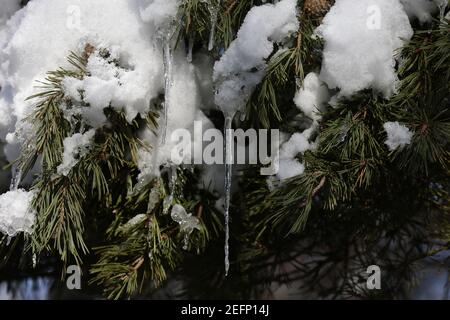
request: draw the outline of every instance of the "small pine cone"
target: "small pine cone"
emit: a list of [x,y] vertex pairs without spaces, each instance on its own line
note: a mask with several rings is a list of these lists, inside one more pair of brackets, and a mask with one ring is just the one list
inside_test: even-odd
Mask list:
[[324,17],[328,12],[335,2],[335,0],[305,0],[304,3],[304,13],[311,18],[316,19],[320,19]]
[[89,43],[88,42],[85,46],[84,51],[85,58],[89,58],[95,50],[95,47]]

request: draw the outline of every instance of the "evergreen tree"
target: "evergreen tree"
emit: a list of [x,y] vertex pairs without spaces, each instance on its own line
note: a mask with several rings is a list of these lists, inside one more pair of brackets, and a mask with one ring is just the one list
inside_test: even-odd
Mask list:
[[[34,195],[30,206],[36,214],[32,232],[0,237],[1,274],[13,276],[51,273],[64,276],[68,265],[81,265],[86,285],[94,292],[102,291],[105,297],[116,299],[165,292],[191,298],[269,298],[275,285],[290,284],[300,296],[323,298],[404,298],[417,275],[417,265],[424,259],[449,250],[450,134],[450,21],[446,19],[444,1],[440,17],[438,10],[432,11],[432,18],[424,22],[411,18],[414,35],[398,49],[395,70],[399,79],[395,93],[388,95],[370,86],[349,95],[339,95],[339,88],[327,88],[337,99],[328,99],[319,113],[311,114],[295,105],[294,96],[307,85],[308,76],[323,68],[326,40],[315,32],[339,0],[298,0],[298,29],[281,42],[275,42],[264,75],[250,95],[239,115],[233,118],[233,128],[278,129],[289,136],[316,128],[305,140],[314,147],[295,154],[294,162],[304,166],[303,172],[285,178],[261,176],[261,165],[247,165],[235,175],[233,183],[240,190],[232,195],[230,215],[230,272],[227,278],[223,269],[224,223],[223,210],[216,204],[221,195],[202,183],[201,175],[206,166],[183,165],[162,167],[159,175],[148,179],[141,176],[140,151],[145,148],[150,154],[162,146],[142,139],[142,131],[147,130],[161,136],[164,125],[164,110],[169,106],[168,91],[152,100],[148,112],[138,114],[130,120],[126,110],[119,110],[111,105],[104,108],[105,124],[97,128],[86,120],[81,112],[64,113],[74,105],[82,111],[93,108],[84,92],[79,103],[67,92],[66,79],[82,80],[90,76],[88,62],[94,56],[118,71],[128,67],[108,49],[88,44],[68,56],[68,67],[55,66],[28,101],[36,107],[24,121],[31,124],[33,135],[24,143],[19,158],[4,170],[15,168],[23,177],[34,175],[32,183],[17,181]],[[219,61],[239,36],[239,31],[252,9],[278,1],[246,0],[182,0],[169,39],[165,38],[169,57],[185,46],[187,56],[206,56],[213,61]],[[76,145],[75,162],[64,168],[69,137],[84,136],[90,132],[90,144]],[[381,290],[367,290],[365,270],[372,265],[378,265],[383,272]],[[218,109],[204,111],[217,128],[222,128],[224,117]],[[174,294],[167,287],[177,280],[183,287]],[[393,136],[402,132],[407,139]],[[40,172],[31,171],[37,164]]]

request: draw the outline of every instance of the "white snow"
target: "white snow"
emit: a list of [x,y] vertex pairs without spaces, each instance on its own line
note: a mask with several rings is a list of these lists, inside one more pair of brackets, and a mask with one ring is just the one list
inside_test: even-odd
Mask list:
[[73,167],[77,164],[77,159],[81,158],[88,152],[95,134],[95,130],[92,129],[83,134],[77,133],[67,138],[63,141],[64,148],[63,159],[62,163],[58,166],[57,170],[58,174],[64,175],[68,175]]
[[[163,89],[163,68],[161,47],[155,46],[155,31],[152,25],[143,21],[140,16],[154,1],[142,0],[98,0],[94,1],[86,0],[32,0],[29,4],[11,19],[6,30],[6,39],[0,46],[1,73],[5,79],[5,89],[0,94],[1,108],[10,110],[8,118],[2,118],[0,131],[11,130],[21,131],[22,121],[33,109],[33,104],[24,100],[35,92],[36,80],[43,80],[47,71],[63,67],[69,67],[66,58],[70,51],[82,52],[87,42],[98,48],[114,48],[116,53],[120,58],[121,65],[126,67],[120,77],[121,87],[112,94],[112,85],[116,89],[117,80],[109,74],[95,74],[86,80],[84,87],[89,91],[88,100],[99,107],[110,101],[115,107],[124,107],[130,120],[136,113],[149,111],[150,99],[156,98]],[[100,96],[95,95],[103,89],[109,89]],[[152,12],[156,15],[160,14],[155,8]],[[0,139],[5,139],[4,133]],[[95,64],[93,59],[90,64]]]
[[312,133],[316,130],[318,124],[314,123],[310,128],[300,133],[294,133],[288,141],[284,142],[281,146],[279,157],[279,169],[277,174],[277,178],[281,180],[288,179],[300,175],[304,173],[305,168],[304,164],[300,163],[297,157],[299,154],[303,154],[307,151],[316,148],[316,143],[310,141]]
[[6,24],[7,20],[14,14],[14,12],[20,9],[20,1],[22,0],[1,0],[0,15],[0,30],[4,24]]
[[236,73],[249,70],[256,67],[264,67],[266,64],[264,59],[268,57],[273,51],[273,42],[279,42],[289,35],[298,30],[299,23],[297,17],[296,0],[283,0],[275,4],[268,4],[252,8],[247,14],[245,19],[238,33],[236,38],[222,57],[215,65],[214,76],[216,79],[221,76],[224,77]]
[[215,103],[227,116],[233,116],[238,111],[242,109],[245,105],[256,87],[262,80],[265,74],[265,70],[259,70],[256,72],[244,72],[231,78],[222,81],[216,90]]
[[323,56],[323,64],[320,77],[331,89],[340,88],[340,96],[350,96],[358,91],[369,88],[381,93],[386,97],[391,96],[395,91],[397,80],[395,69],[395,51],[403,46],[404,40],[411,39],[413,32],[409,20],[402,6],[398,0],[338,0],[325,17],[322,24],[317,30],[317,34],[321,36],[325,41]]
[[66,94],[76,101],[81,101],[81,92],[84,99],[95,111],[94,119],[90,119],[89,115],[85,113],[85,119],[91,124],[95,123],[99,125],[96,120],[98,114],[102,115],[105,107],[111,106],[118,110],[125,110],[127,118],[130,122],[136,117],[138,113],[145,113],[148,109],[148,103],[145,98],[147,93],[147,88],[144,87],[134,79],[135,74],[134,70],[115,65],[115,61],[121,61],[120,52],[119,48],[114,47],[104,48],[100,50],[108,50],[111,56],[106,59],[102,57],[100,51],[96,50],[89,58],[86,68],[89,74],[82,80],[71,78],[67,78],[62,82],[66,90]]
[[280,42],[290,35],[298,30],[299,24],[297,17],[297,0],[283,0],[273,4],[268,4],[252,8],[247,14],[235,40],[231,44],[219,61],[215,64],[213,78],[217,84],[216,103],[224,113],[230,116],[235,114],[239,109],[243,107],[249,96],[256,86],[263,78],[266,65],[266,60],[274,50],[273,46],[274,42]]
[[282,180],[289,179],[293,177],[298,176],[303,174],[305,170],[305,166],[296,159],[280,159],[279,166],[279,170],[277,174],[278,179]]
[[22,232],[31,233],[35,218],[35,214],[31,207],[31,202],[34,196],[32,192],[28,192],[19,188],[18,190],[8,192],[0,195],[0,232],[11,237],[17,235],[17,233]]
[[[168,111],[167,138],[165,145],[159,145],[158,138],[152,131],[148,130],[143,132],[141,139],[156,148],[149,150],[142,148],[139,151],[139,167],[141,171],[140,179],[146,179],[160,175],[160,166],[172,166],[172,152],[178,148],[183,148],[187,153],[183,155],[183,161],[189,162],[192,157],[192,149],[197,144],[202,144],[202,141],[185,141],[186,145],[182,145],[178,142],[171,139],[174,132],[179,129],[187,129],[194,138],[194,121],[201,121],[203,126],[203,131],[213,127],[212,123],[203,113],[200,109],[202,103],[200,94],[199,82],[196,77],[195,68],[192,64],[188,63],[184,54],[184,50],[181,46],[174,54],[173,61],[173,82],[171,90],[172,99],[171,103],[172,107]],[[192,143],[191,148],[188,147],[188,143]]]
[[[1,50],[6,37],[6,30],[5,32],[7,22],[10,18],[16,11],[20,9],[20,0],[1,0],[0,13],[0,50]],[[10,113],[5,101],[0,96],[0,137],[6,134],[1,130],[11,122],[11,118],[9,114]],[[5,80],[0,67],[0,93],[4,85]],[[0,59],[0,66],[2,62]]]
[[306,116],[314,121],[318,121],[321,119],[320,112],[325,111],[324,107],[326,102],[329,101],[330,97],[329,91],[326,85],[320,79],[317,73],[312,72],[307,75],[304,80],[303,85],[297,92],[294,99],[294,102],[296,105],[304,114]]
[[[87,67],[88,75],[83,79],[67,78],[62,82],[66,95],[72,98],[73,105],[61,106],[68,120],[73,114],[81,115],[86,123],[95,129],[105,124],[104,108],[111,106],[117,109],[124,109],[130,122],[139,113],[149,112],[150,101],[164,92],[164,66],[162,54],[161,30],[175,18],[181,1],[139,0],[98,0],[94,2],[87,0],[32,0],[10,24],[4,50],[0,51],[1,70],[6,75],[8,91],[0,93],[0,110],[5,110],[5,116],[0,118],[0,141],[8,137],[8,160],[14,160],[23,141],[32,133],[31,124],[21,121],[33,111],[33,103],[25,102],[25,98],[36,92],[36,80],[43,80],[47,71],[61,67],[70,68],[66,60],[69,51],[82,52],[88,43],[98,49],[90,56]],[[173,84],[167,134],[169,138],[174,130],[184,128],[192,131],[194,120],[204,121],[204,129],[213,126],[199,109],[203,105],[199,93],[199,81],[205,82],[205,78],[198,77],[207,66],[202,63],[201,70],[194,65],[187,63],[184,49],[180,43],[177,52],[173,53]],[[141,178],[158,176],[161,166],[170,165],[171,152],[176,142],[170,141],[165,146],[158,146],[158,138],[147,129],[140,137],[154,148],[150,154],[145,148],[139,149],[139,166],[141,170]],[[83,138],[76,135],[65,141],[64,161],[59,168],[60,174],[67,174],[74,164],[74,152],[85,146]],[[100,54],[99,49],[107,49],[111,56],[105,60]],[[83,107],[81,101],[89,103],[90,107]]]
[[[303,174],[305,170],[305,165],[296,158],[299,154],[303,154],[308,150],[316,148],[316,142],[310,140],[312,135],[318,128],[319,122],[321,119],[320,111],[325,111],[325,105],[330,99],[330,94],[327,86],[320,79],[318,73],[312,72],[305,77],[302,87],[297,92],[294,98],[294,102],[307,118],[312,120],[311,127],[301,132],[295,133],[285,142],[281,146],[279,158],[279,166],[277,176],[280,181],[287,179]],[[272,180],[268,180],[270,184]]]
[[395,150],[400,147],[410,144],[413,134],[407,127],[397,122],[387,122],[383,126],[387,134],[387,139],[385,143],[391,151]]
[[170,23],[174,20],[178,12],[178,8],[182,2],[181,0],[150,0],[148,6],[144,9],[140,9],[140,15],[143,21],[151,23],[156,29],[167,28]]

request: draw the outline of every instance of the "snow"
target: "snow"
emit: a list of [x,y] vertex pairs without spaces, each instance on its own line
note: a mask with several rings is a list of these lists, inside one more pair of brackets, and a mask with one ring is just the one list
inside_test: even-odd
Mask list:
[[35,218],[35,214],[31,207],[31,203],[34,196],[32,192],[28,192],[19,188],[18,190],[10,191],[1,195],[0,196],[0,232],[10,237],[12,237],[21,232],[31,233]]
[[[265,60],[274,51],[274,42],[280,42],[298,29],[299,23],[297,17],[297,0],[283,0],[273,4],[268,4],[252,8],[247,14],[236,38],[218,62],[214,66],[213,78],[216,85],[215,103],[224,114],[225,122],[225,133],[229,133],[232,126],[232,121],[236,113],[244,107],[252,93],[265,74],[266,64]],[[230,162],[232,151],[232,138],[230,134],[226,134],[225,151],[225,214],[225,273],[228,274],[229,264],[229,212],[231,196],[232,166]]]
[[21,0],[2,0],[1,4],[0,13],[0,30],[4,24],[5,25],[7,21],[14,13],[16,11],[20,9],[20,4]]
[[[312,120],[311,126],[302,132],[294,133],[287,141],[282,144],[280,151],[277,178],[282,181],[303,174],[305,170],[305,165],[298,160],[297,156],[315,148],[317,143],[310,140],[312,135],[318,128],[319,122],[321,119],[320,111],[325,111],[325,105],[330,99],[330,95],[329,90],[325,83],[321,81],[319,75],[314,72],[310,72],[305,78],[302,87],[295,93],[294,102],[298,109],[303,112],[304,116]],[[273,183],[270,179],[268,183]]]
[[253,72],[243,73],[221,82],[217,89],[217,93],[215,97],[215,102],[226,115],[233,116],[238,111],[242,109],[245,105],[256,87],[262,80],[265,74],[265,70],[260,70]]
[[[122,62],[119,48],[115,47],[110,47],[95,51],[89,58],[86,69],[89,74],[81,80],[72,78],[66,78],[63,83],[67,95],[77,101],[81,101],[81,93],[85,102],[89,104],[91,108],[96,109],[96,114],[102,114],[104,108],[111,106],[119,111],[124,109],[129,123],[140,113],[145,113],[148,109],[148,103],[145,98],[147,93],[147,89],[134,79],[135,74],[134,70],[116,64],[117,61]],[[100,125],[96,119],[90,119],[89,115],[85,115],[86,120],[90,123],[94,123]],[[102,57],[102,51],[107,50],[110,55],[108,58]]]
[[412,38],[413,32],[407,15],[398,0],[338,0],[323,20],[322,24],[317,30],[317,34],[323,38],[325,42],[323,57],[323,63],[320,77],[331,89],[340,88],[340,96],[350,96],[358,91],[369,88],[381,93],[386,97],[390,97],[395,91],[397,80],[395,69],[395,51],[403,46],[405,40]]
[[63,141],[64,148],[63,159],[62,163],[58,166],[57,170],[58,174],[67,176],[70,172],[73,167],[77,164],[77,160],[84,156],[88,152],[96,131],[92,129],[83,134],[77,133],[67,138]]
[[279,42],[289,35],[298,30],[298,25],[296,4],[296,0],[283,0],[274,5],[268,4],[252,8],[247,14],[245,19],[238,33],[236,38],[222,57],[219,62],[215,65],[214,76],[216,79],[221,76],[225,77],[232,74],[249,70],[256,67],[264,67],[266,64],[264,59],[268,57],[273,51],[273,42]]
[[277,175],[278,179],[283,180],[289,179],[293,177],[298,176],[303,174],[305,170],[305,166],[297,160],[295,159],[281,159],[279,163],[279,170]]
[[[4,43],[6,36],[6,30],[5,32],[7,22],[10,18],[16,11],[20,9],[20,0],[1,0],[0,15],[0,51],[2,48],[2,44]],[[5,100],[0,98],[0,136],[6,133],[2,133],[2,128],[4,128],[7,124],[11,122],[9,111],[6,104]],[[4,77],[0,67],[0,92],[4,86]],[[0,59],[0,66],[2,62]]]
[[178,12],[178,9],[182,1],[180,0],[150,0],[149,5],[144,9],[140,9],[140,15],[143,21],[151,23],[155,28],[155,29],[168,28],[170,24],[175,18]]
[[[60,67],[71,68],[66,59],[70,51],[82,53],[87,43],[97,48],[89,58],[87,66],[88,75],[81,79],[67,78],[62,82],[65,93],[72,101],[72,105],[61,106],[68,120],[75,114],[82,115],[84,121],[94,129],[104,125],[106,120],[102,110],[110,106],[126,112],[127,118],[130,122],[140,113],[147,113],[150,109],[150,102],[164,92],[164,66],[162,52],[161,29],[176,16],[180,1],[141,0],[99,0],[94,2],[87,0],[32,1],[11,21],[7,31],[7,38],[0,53],[1,69],[6,76],[8,90],[0,92],[0,110],[4,111],[4,116],[0,116],[0,141],[8,138],[7,155],[10,162],[16,158],[21,145],[32,133],[31,124],[21,121],[33,111],[34,105],[24,100],[35,92],[36,80],[44,80],[47,71]],[[172,100],[174,107],[169,110],[169,136],[175,129],[186,128],[192,129],[194,120],[202,120],[207,126],[213,126],[199,109],[201,102],[198,92],[197,67],[187,64],[184,50],[180,46],[174,55],[173,96]],[[173,141],[150,154],[144,149],[139,150],[141,176],[158,176],[160,167],[169,163]],[[64,160],[59,169],[59,173],[66,174],[74,164],[71,146],[82,143],[68,140]],[[156,136],[147,130],[142,136],[152,147],[157,145]],[[100,53],[106,49],[110,55],[106,58]],[[90,107],[84,107],[83,103],[88,103]]]
[[297,0],[282,0],[275,4],[268,4],[252,8],[247,14],[235,40],[231,44],[219,61],[215,64],[213,77],[215,82],[218,84],[216,96],[216,104],[220,107],[222,111],[229,115],[234,115],[239,109],[243,107],[251,93],[264,76],[264,71],[267,65],[265,61],[274,50],[274,42],[280,42],[290,35],[298,30],[299,24],[297,17]]
[[[172,155],[173,151],[183,148],[188,152],[183,156],[180,162],[189,163],[193,155],[191,151],[198,142],[199,145],[203,141],[186,141],[186,144],[180,144],[178,140],[172,140],[172,136],[178,129],[186,129],[191,133],[191,137],[194,137],[194,121],[202,121],[203,131],[213,127],[212,123],[203,113],[200,109],[202,102],[200,94],[200,84],[196,77],[195,67],[188,62],[184,54],[184,48],[180,45],[173,57],[173,82],[171,90],[172,100],[171,102],[172,106],[168,111],[167,138],[165,145],[159,145],[157,136],[151,130],[145,130],[142,134],[141,139],[152,146],[158,146],[150,151],[141,147],[139,151],[139,167],[141,171],[140,179],[148,179],[160,175],[160,170],[162,166],[169,166],[174,165],[172,161]],[[190,149],[187,143],[193,143]]]
[[387,134],[387,139],[385,143],[391,151],[393,151],[400,147],[410,144],[413,134],[407,127],[397,122],[387,122],[383,126]]
[[305,168],[304,164],[300,163],[297,157],[300,154],[304,154],[306,151],[314,149],[316,147],[316,143],[310,141],[313,132],[316,130],[317,124],[313,124],[309,129],[307,129],[300,133],[294,133],[288,141],[284,142],[281,146],[279,157],[279,169],[276,177],[280,180],[284,180],[300,175],[304,173]]
[[327,87],[320,79],[317,73],[312,72],[307,75],[304,80],[303,85],[297,92],[294,99],[294,102],[299,109],[303,112],[305,116],[315,121],[319,121],[321,119],[320,112],[325,110],[325,104],[330,98],[329,91]]
[[[145,147],[138,150],[139,179],[144,181],[159,176],[164,168],[176,166],[172,161],[173,149],[187,146],[169,138],[179,129],[186,129],[193,134],[195,121],[202,121],[204,130],[214,126],[200,109],[217,105],[229,119],[244,107],[253,91],[266,75],[267,60],[274,52],[274,44],[278,43],[282,51],[286,40],[299,29],[297,0],[284,0],[253,7],[247,14],[235,39],[215,64],[210,56],[196,53],[190,64],[181,40],[175,50],[169,37],[174,30],[181,0],[31,0],[27,6],[13,15],[19,8],[19,0],[1,0],[0,21],[0,140],[7,142],[6,155],[9,161],[15,160],[21,147],[33,133],[31,123],[22,121],[34,111],[35,104],[24,99],[37,92],[36,81],[45,79],[46,72],[60,67],[71,68],[66,59],[70,51],[82,53],[87,43],[96,48],[88,59],[86,76],[82,79],[66,78],[63,82],[64,93],[72,100],[61,107],[67,119],[80,114],[91,130],[73,135],[64,140],[63,161],[57,170],[59,174],[67,175],[77,162],[89,149],[97,129],[107,123],[103,111],[107,107],[124,110],[130,123],[137,115],[150,112],[151,101],[166,92],[167,127],[161,117],[159,123],[169,137],[161,146],[158,135],[147,129],[140,134],[141,140],[153,147],[150,152]],[[372,89],[389,98],[395,91],[397,80],[395,69],[396,52],[413,34],[409,19],[418,19],[422,22],[429,21],[443,0],[338,0],[323,20],[316,33],[325,40],[322,70],[309,73],[295,95],[294,103],[304,115],[312,120],[312,127],[302,132],[295,133],[281,145],[278,179],[283,180],[302,174],[306,165],[298,160],[298,156],[316,147],[316,142],[311,140],[321,118],[320,114],[330,100],[330,89],[340,89],[338,97],[350,96],[363,89]],[[5,221],[2,231],[19,230],[29,232],[32,223],[25,201],[13,201],[26,196],[29,202],[33,195],[17,189],[0,196],[0,221]],[[384,126],[388,136],[386,143],[392,151],[411,142],[412,134],[406,127],[391,121]],[[170,46],[170,95],[164,80],[168,68],[163,56],[163,46]],[[173,213],[177,220],[188,215],[177,207]],[[191,162],[192,153],[188,151],[183,160]],[[205,178],[212,179],[212,171],[205,174]],[[216,190],[224,192],[223,187],[214,186]],[[214,45],[214,29],[210,46]],[[109,54],[106,58],[102,50],[107,50]]]
[[[0,74],[4,74],[6,90],[0,93],[1,109],[10,110],[8,118],[1,117],[0,125],[1,139],[5,140],[5,131],[19,131],[23,119],[33,111],[33,104],[24,100],[35,92],[36,80],[43,80],[47,71],[69,66],[66,58],[70,51],[82,52],[87,42],[98,48],[113,48],[119,57],[124,70],[120,75],[120,88],[112,94],[111,87],[117,84],[117,80],[109,74],[95,74],[87,79],[84,85],[88,92],[88,100],[98,107],[105,107],[109,99],[115,107],[123,107],[126,111],[129,119],[141,112],[149,111],[150,100],[158,96],[163,90],[163,76],[162,51],[160,47],[154,45],[155,30],[151,23],[147,23],[140,18],[141,11],[144,12],[153,1],[135,0],[126,1],[116,0],[99,0],[95,1],[85,0],[41,0],[32,1],[9,21],[4,42],[0,45],[3,49],[0,53],[1,69]],[[108,89],[102,96],[94,97],[103,88]],[[160,12],[154,11],[155,16]]]

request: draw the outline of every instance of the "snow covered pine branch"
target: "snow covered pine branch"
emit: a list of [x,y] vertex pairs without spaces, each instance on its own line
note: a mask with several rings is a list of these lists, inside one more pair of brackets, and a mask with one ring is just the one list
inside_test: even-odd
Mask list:
[[[97,263],[86,266],[110,299],[135,294],[146,279],[158,286],[182,265],[189,252],[200,255],[225,241],[225,272],[245,266],[241,254],[256,243],[278,239],[279,233],[296,234],[307,229],[308,217],[317,210],[341,210],[340,205],[361,199],[357,196],[374,190],[389,170],[415,180],[413,167],[426,173],[423,181],[436,182],[447,171],[449,155],[448,80],[442,70],[450,66],[449,58],[441,53],[450,48],[446,0],[313,0],[251,1],[189,0],[31,0],[22,7],[20,0],[2,0],[0,11],[0,139],[9,168],[1,176],[4,192],[0,197],[0,232],[8,238],[24,239],[37,261],[52,253],[66,263],[83,264],[86,256],[96,257]],[[235,167],[233,127],[281,131],[281,146],[277,157],[278,171],[270,177],[252,175],[252,165]],[[204,140],[185,144],[171,138],[181,128],[195,136],[197,124],[220,133],[225,143],[222,163],[215,165],[195,162],[195,150],[204,149]],[[447,94],[433,108],[425,106],[438,92]],[[186,149],[177,163],[173,162],[173,152]],[[430,49],[429,62],[415,55]],[[422,48],[424,38],[427,31],[429,47]],[[275,252],[267,245],[267,258]],[[232,230],[246,230],[243,237]],[[231,181],[239,168],[236,184]],[[430,78],[423,70],[434,70]]]

